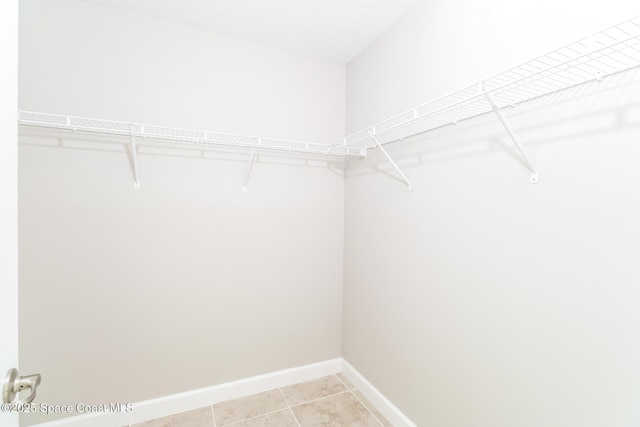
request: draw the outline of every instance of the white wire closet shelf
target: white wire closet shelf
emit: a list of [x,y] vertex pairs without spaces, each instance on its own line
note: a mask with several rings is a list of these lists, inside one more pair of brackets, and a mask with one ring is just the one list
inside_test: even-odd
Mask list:
[[254,151],[269,150],[344,157],[351,156],[365,156],[368,149],[379,147],[384,154],[411,189],[411,183],[384,149],[383,145],[492,112],[496,114],[517,147],[532,175],[531,182],[538,182],[537,172],[502,112],[503,108],[523,103],[635,68],[640,67],[640,17],[635,17],[605,30],[483,80],[389,118],[345,137],[338,142],[323,144],[279,139],[227,134],[216,132],[173,128],[23,111],[19,111],[18,124],[96,133],[123,135],[147,139],[170,141],[174,143],[242,148],[250,150],[252,160]]
[[478,116],[496,110],[491,104],[491,97],[499,108],[512,106],[593,81],[640,66],[640,16],[639,16],[510,69],[501,73],[438,98],[387,119],[347,136],[333,145],[338,146],[369,149],[378,145],[372,139],[372,135],[383,145],[387,143],[422,133]]
[[361,155],[361,150],[349,147],[333,147],[328,144],[316,143],[252,136],[158,126],[80,117],[59,115],[25,111],[19,111],[19,124],[24,125],[79,131],[102,134],[117,135],[177,143],[239,148],[327,155],[338,156]]

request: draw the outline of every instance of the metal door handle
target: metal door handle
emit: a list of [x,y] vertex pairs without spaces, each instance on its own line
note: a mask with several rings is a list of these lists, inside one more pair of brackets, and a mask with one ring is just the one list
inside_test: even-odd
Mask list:
[[[8,371],[3,385],[2,394],[3,402],[9,404],[16,404],[18,405],[31,403],[36,398],[36,390],[41,381],[41,375],[37,374],[25,376],[20,376],[17,369],[13,368]],[[30,394],[25,398],[17,401],[18,393],[26,389],[30,389]]]

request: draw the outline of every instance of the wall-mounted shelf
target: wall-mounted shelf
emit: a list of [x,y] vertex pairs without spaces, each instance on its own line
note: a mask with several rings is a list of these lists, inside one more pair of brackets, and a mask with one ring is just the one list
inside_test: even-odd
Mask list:
[[23,111],[19,111],[19,124],[97,133],[121,135],[131,137],[131,148],[134,155],[134,174],[137,187],[137,166],[135,159],[136,144],[146,139],[168,141],[180,144],[199,144],[208,146],[241,148],[252,151],[244,187],[245,192],[255,151],[269,150],[341,157],[354,156],[366,156],[367,149],[380,148],[411,190],[411,183],[382,146],[386,144],[489,113],[495,113],[518,149],[531,173],[531,182],[538,182],[538,174],[503,113],[504,109],[587,83],[599,80],[640,66],[640,17],[636,17],[532,60],[387,119],[347,136],[334,144],[323,144],[173,128]]
[[[333,145],[366,149],[380,147],[391,161],[382,145],[451,125],[492,112],[496,114],[515,144],[531,174],[531,183],[537,183],[540,177],[503,113],[504,109],[584,84],[602,79],[640,66],[640,17],[636,17],[581,40],[568,45],[479,82],[443,96],[382,121],[345,137]],[[411,184],[395,163],[391,162],[411,190]]]
[[338,147],[326,144],[297,141],[213,132],[209,131],[184,129],[106,120],[101,119],[59,115],[25,111],[18,111],[18,123],[23,125],[72,130],[93,133],[125,136],[138,138],[138,142],[145,139],[163,141],[170,141],[177,144],[210,146],[215,147],[229,147],[270,151],[280,151],[335,156],[365,155],[360,148]]
[[640,66],[640,17],[636,17],[579,41],[568,45],[479,82],[443,96],[382,121],[345,137],[333,146],[354,147],[368,149],[378,145],[370,137],[375,136],[381,145],[449,125],[477,116],[494,111],[486,95],[489,94],[500,108],[509,107],[595,80],[600,80],[608,76]]

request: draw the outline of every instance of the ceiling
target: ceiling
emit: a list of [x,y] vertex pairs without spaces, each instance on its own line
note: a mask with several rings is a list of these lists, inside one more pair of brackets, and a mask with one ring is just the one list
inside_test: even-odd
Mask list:
[[415,6],[421,0],[84,0],[90,3],[113,6],[149,16],[187,25],[214,32],[296,52],[343,63],[348,62]]

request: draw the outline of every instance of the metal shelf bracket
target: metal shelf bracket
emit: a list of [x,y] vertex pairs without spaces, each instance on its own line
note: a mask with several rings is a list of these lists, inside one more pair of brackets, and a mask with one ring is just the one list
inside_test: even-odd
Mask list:
[[383,147],[374,135],[373,131],[369,130],[369,134],[371,138],[389,161],[396,170],[401,176],[406,183],[408,187],[408,191],[412,191],[412,184],[406,176],[401,170],[398,166]]
[[137,152],[136,139],[135,135],[130,137],[130,143],[131,159],[134,181],[134,188],[139,190],[140,186],[138,175]]
[[243,193],[246,193],[248,190],[248,184],[251,172],[254,159],[254,150],[251,150],[250,155],[249,161],[244,180],[243,187]]
[[[539,176],[537,171],[531,162],[524,148],[521,144],[518,138],[510,124],[507,120],[502,111],[495,101],[490,92],[483,92],[488,102],[500,121],[514,143],[524,161],[527,168],[531,173],[530,183],[539,183]],[[482,81],[480,85],[481,89],[483,86]]]

